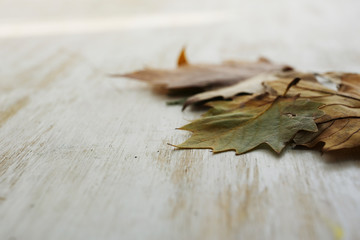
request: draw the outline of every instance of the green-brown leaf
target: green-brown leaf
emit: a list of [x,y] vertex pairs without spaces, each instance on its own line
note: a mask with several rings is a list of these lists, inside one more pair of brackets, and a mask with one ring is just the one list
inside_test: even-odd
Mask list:
[[313,119],[322,116],[323,112],[319,108],[322,104],[308,100],[300,100],[295,97],[273,97],[266,95],[261,96],[241,103],[239,107],[233,110],[228,111],[223,109],[221,113],[217,114],[211,114],[193,122],[179,129],[181,129],[193,132],[193,134],[187,141],[175,147],[182,148],[206,148],[213,149],[214,152],[220,152],[232,150],[239,154],[249,151],[264,143],[268,145],[276,152],[281,152],[288,142],[294,137],[297,132],[301,130],[313,132],[317,132],[317,127]]

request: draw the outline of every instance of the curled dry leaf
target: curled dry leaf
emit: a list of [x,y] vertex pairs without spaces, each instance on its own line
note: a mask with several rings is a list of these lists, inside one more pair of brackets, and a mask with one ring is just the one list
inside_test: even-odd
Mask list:
[[185,48],[183,48],[180,53],[178,57],[177,65],[178,67],[182,66],[189,65],[186,55],[186,51]]
[[189,64],[186,58],[185,50],[182,50],[178,59],[178,67],[172,70],[154,69],[146,69],[126,74],[116,74],[111,76],[118,77],[126,77],[144,81],[152,85],[155,89],[168,94],[185,94],[193,92],[200,92],[206,90],[213,89],[217,87],[227,86],[235,84],[243,80],[264,72],[279,71],[292,69],[289,66],[271,63],[269,60],[262,58],[255,62],[227,61],[217,65],[215,64]]

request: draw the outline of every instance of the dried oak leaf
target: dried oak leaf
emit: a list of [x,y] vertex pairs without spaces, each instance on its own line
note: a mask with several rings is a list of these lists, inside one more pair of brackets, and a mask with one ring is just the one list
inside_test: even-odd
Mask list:
[[271,63],[268,59],[261,58],[256,62],[227,61],[217,65],[213,64],[189,64],[186,58],[185,51],[183,48],[178,59],[178,67],[172,70],[154,69],[150,68],[126,74],[116,74],[111,76],[118,77],[126,77],[144,81],[152,85],[157,91],[169,94],[182,94],[198,92],[223,86],[229,86],[256,75],[260,73],[275,71],[290,70],[292,67]]
[[[309,147],[313,147],[319,144],[323,144],[322,151],[327,151],[358,147],[360,144],[360,98],[357,97],[359,93],[359,88],[355,85],[349,87],[354,80],[354,79],[360,79],[352,74],[339,75],[341,80],[340,91],[336,91],[328,89],[319,84],[315,83],[310,84],[306,82],[301,82],[292,88],[288,93],[290,95],[300,95],[299,99],[310,99],[324,104],[320,108],[325,114],[315,120],[318,126],[319,131],[315,133],[304,132],[300,132],[295,136],[294,141],[297,145],[303,145]],[[283,91],[289,82],[283,81],[277,81],[275,82],[268,82],[264,84],[277,94]]]
[[[174,146],[182,149],[195,148],[206,148],[213,149],[214,153],[232,150],[236,151],[236,154],[241,154],[251,150],[264,143],[268,145],[279,154],[287,143],[292,140],[296,133],[301,130],[313,132],[317,132],[317,127],[313,119],[323,115],[323,113],[319,108],[322,104],[308,100],[301,100],[294,97],[271,96],[267,94],[263,94],[251,99],[247,99],[240,95],[242,99],[238,101],[238,108],[232,109],[231,103],[224,107],[220,104],[211,106],[220,111],[211,113],[206,116],[180,128],[180,129],[193,132],[192,136],[182,144]],[[237,101],[236,97],[233,101]]]
[[209,101],[220,98],[224,99],[228,99],[235,96],[242,94],[246,94],[259,93],[264,92],[263,86],[261,84],[264,82],[279,80],[279,78],[286,79],[286,81],[290,81],[297,77],[301,77],[303,80],[316,82],[316,78],[314,74],[310,73],[304,73],[289,71],[284,72],[262,73],[250,78],[244,80],[234,85],[200,93],[194,95],[188,98],[183,105],[183,109],[190,105],[204,102]]

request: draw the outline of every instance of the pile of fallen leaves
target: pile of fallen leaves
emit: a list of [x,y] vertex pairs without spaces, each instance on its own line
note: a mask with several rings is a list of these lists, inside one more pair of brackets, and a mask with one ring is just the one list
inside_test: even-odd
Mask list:
[[[189,65],[183,49],[178,59],[178,68],[171,70],[148,69],[128,74],[118,76],[141,80],[149,83],[160,93],[191,96],[184,102],[183,109],[190,105],[205,105],[211,108],[202,117],[180,128],[192,132],[192,136],[182,144],[173,146],[186,149],[197,148],[211,149],[215,152],[234,150],[238,155],[251,150],[263,144],[268,144],[275,152],[280,153],[286,145],[303,146],[310,148],[316,148],[325,151],[354,148],[360,146],[360,74],[331,72],[322,74],[316,73],[305,73],[296,71],[290,66],[275,64],[266,59],[262,58],[255,62],[228,61],[218,65]],[[337,89],[333,90],[325,86],[324,83],[333,83],[337,85]]]

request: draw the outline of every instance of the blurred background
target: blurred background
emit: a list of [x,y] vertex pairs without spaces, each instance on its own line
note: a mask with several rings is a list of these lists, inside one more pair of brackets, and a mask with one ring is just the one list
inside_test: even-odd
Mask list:
[[[237,0],[117,0],[79,0],[75,1],[65,0],[58,1],[32,0],[1,0],[0,5],[0,41],[4,44],[18,41],[22,39],[29,42],[40,37],[70,51],[81,51],[87,59],[107,72],[119,71],[142,67],[146,64],[153,66],[169,67],[174,65],[174,59],[181,47],[187,46],[190,60],[214,62],[225,59],[254,59],[261,55],[277,61],[292,64],[304,70],[337,70],[352,71],[359,70],[360,56],[358,52],[360,21],[359,13],[360,2],[356,0],[339,1],[335,0],[276,0],[272,1],[258,0],[249,1]],[[59,38],[64,41],[58,43]],[[126,62],[122,61],[126,56]]]

